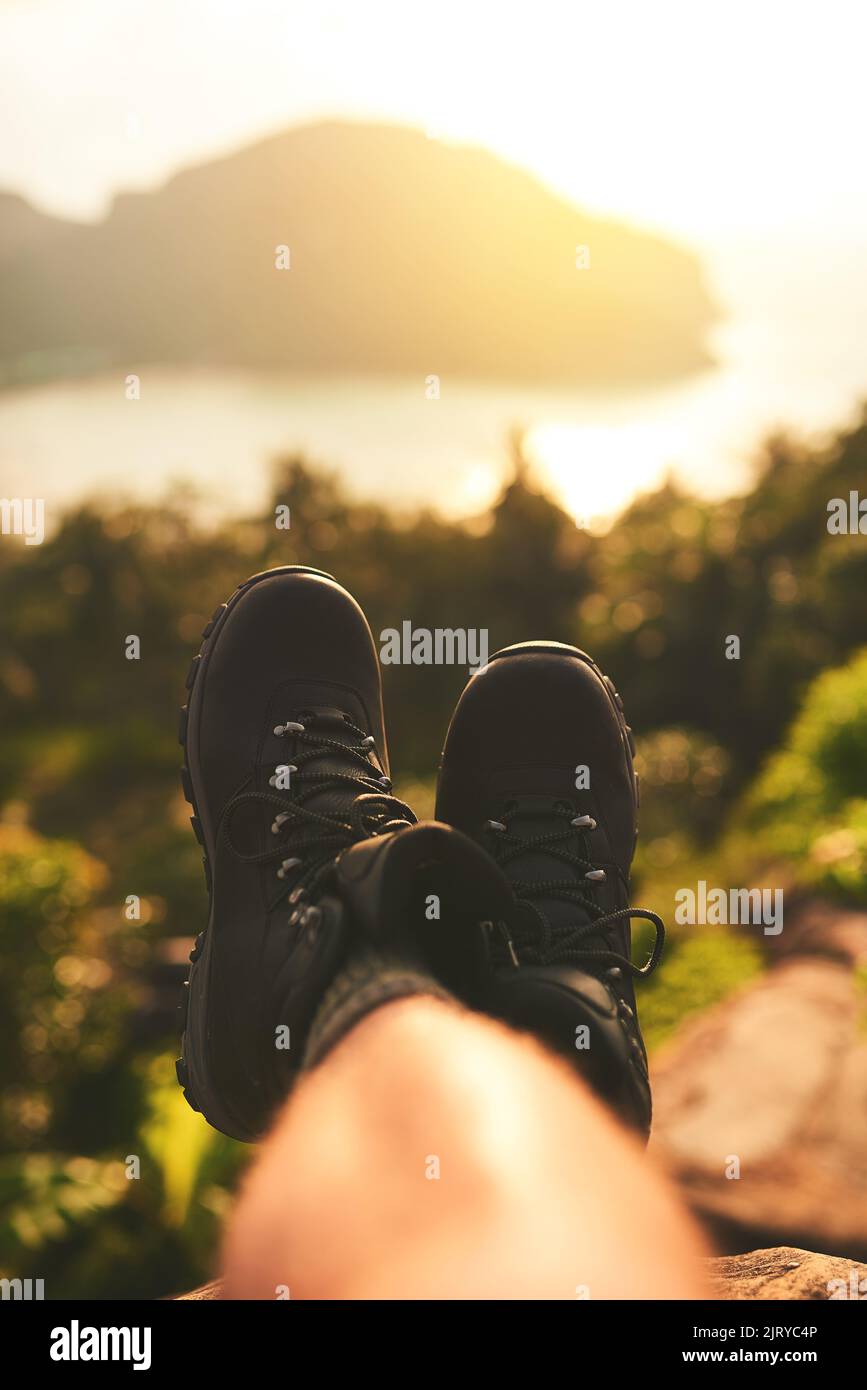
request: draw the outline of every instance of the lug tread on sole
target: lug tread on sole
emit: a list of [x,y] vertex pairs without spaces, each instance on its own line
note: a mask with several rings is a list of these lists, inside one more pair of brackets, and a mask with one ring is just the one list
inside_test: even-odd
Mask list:
[[[217,606],[202,632],[202,643],[199,651],[192,660],[184,687],[191,692],[195,683],[207,647],[226,614],[242,594],[261,579],[266,578],[275,571],[266,571],[253,576],[237,587],[227,601]],[[176,1075],[184,1097],[191,1109],[197,1113],[202,1113],[190,1085],[188,1068],[185,1061],[186,1027],[189,1002],[189,987],[192,970],[202,951],[205,932],[198,935],[190,957],[191,966],[190,975],[184,983],[182,1006],[183,1017],[181,1043],[181,1057],[176,1060]],[[184,796],[194,812],[191,822],[197,840],[204,850],[204,835],[195,800],[191,774],[186,759],[186,747],[189,730],[189,703],[185,703],[180,711],[178,741],[184,752],[185,761],[180,773]],[[212,871],[206,853],[203,853],[203,867],[209,897],[212,891]],[[334,580],[326,571],[311,570],[323,577]],[[287,569],[305,568],[292,566]]]
[[185,764],[181,769],[181,780],[184,796],[189,805],[194,806],[192,782],[190,772],[188,767]]

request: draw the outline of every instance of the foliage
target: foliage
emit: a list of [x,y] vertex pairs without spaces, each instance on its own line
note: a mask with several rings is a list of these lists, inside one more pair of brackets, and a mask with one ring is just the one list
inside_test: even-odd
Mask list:
[[[635,502],[603,538],[585,532],[534,484],[522,460],[490,514],[460,522],[351,501],[333,479],[295,459],[279,464],[267,514],[203,525],[191,493],[149,507],[105,499],[71,510],[41,547],[0,547],[0,1106],[6,1154],[0,1161],[2,1273],[47,1278],[52,1294],[156,1296],[208,1277],[226,1201],[246,1154],[186,1109],[172,1076],[182,964],[205,907],[200,859],[177,783],[176,721],[184,674],[211,612],[248,575],[271,565],[302,562],[333,570],[369,612],[374,635],[409,618],[416,627],[485,627],[491,649],[530,637],[554,637],[591,650],[621,690],[638,737],[643,790],[636,898],[671,918],[672,884],[689,882],[736,849],[784,859],[816,886],[863,895],[867,828],[867,656],[827,676],[867,642],[867,551],[861,538],[828,535],[826,501],[858,487],[867,466],[867,422],[861,422],[820,452],[780,439],[769,446],[750,495],[714,504],[687,497],[671,483]],[[396,789],[432,813],[432,779],[449,714],[468,673],[452,667],[387,666],[383,672]],[[640,997],[650,1041],[665,1039],[687,1011],[705,1007],[761,968],[761,945],[723,934],[674,935],[669,960]],[[273,506],[291,505],[291,531],[275,529]],[[741,660],[724,657],[729,633],[741,637]],[[125,659],[125,638],[141,639],[141,660]],[[130,894],[141,899],[138,921],[123,913]],[[139,1155],[141,1178],[126,1177],[127,1158]],[[762,758],[769,759],[752,793],[747,788]]]
[[822,674],[811,685],[803,706],[780,749],[771,755],[747,796],[738,820],[752,843],[752,854],[792,862],[796,881],[835,895],[867,901],[867,650],[860,651],[848,665]]
[[716,1004],[735,989],[747,984],[764,970],[763,950],[754,938],[709,928],[692,928],[692,934],[670,940],[664,966],[640,989],[639,1003],[643,1036],[650,1052],[668,1040],[685,1019]]

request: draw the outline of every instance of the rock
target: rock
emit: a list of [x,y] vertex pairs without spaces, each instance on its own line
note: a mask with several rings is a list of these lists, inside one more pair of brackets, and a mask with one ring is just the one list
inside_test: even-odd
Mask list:
[[802,899],[792,908],[787,895],[785,928],[779,936],[766,938],[766,944],[774,957],[814,955],[830,958],[850,967],[856,967],[867,959],[867,914],[838,907],[822,899]]
[[192,1291],[175,1296],[174,1301],[203,1301],[218,1300],[221,1296],[222,1280],[215,1280]]
[[[705,1261],[712,1297],[729,1300],[820,1300],[852,1298],[867,1298],[867,1265],[788,1246],[709,1260]],[[221,1281],[217,1280],[191,1292],[177,1296],[179,1301],[217,1300],[221,1295]]]
[[651,1149],[672,1174],[688,1202],[709,1227],[718,1247],[731,1252],[790,1241],[852,1259],[867,1259],[867,994],[853,966],[867,956],[867,917],[853,913],[814,914],[801,928],[800,940],[811,954],[787,954],[761,979],[683,1026],[654,1063],[654,1134]]
[[790,1246],[782,1246],[729,1257],[709,1259],[706,1264],[713,1297],[729,1300],[817,1300],[867,1298],[867,1265]]

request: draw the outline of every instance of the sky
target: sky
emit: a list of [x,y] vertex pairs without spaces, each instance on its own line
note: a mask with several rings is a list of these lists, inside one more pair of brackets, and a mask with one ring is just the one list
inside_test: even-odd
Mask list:
[[482,144],[530,170],[587,209],[616,215],[698,246],[780,237],[789,256],[824,257],[867,236],[867,199],[864,188],[864,61],[867,8],[853,0],[813,4],[731,0],[726,4],[679,0],[638,3],[534,0],[533,5],[372,0],[294,2],[281,0],[0,0],[0,187],[22,193],[46,211],[85,219],[101,216],[115,189],[156,185],[175,170],[292,124],[325,116],[400,121],[423,128],[434,138]]

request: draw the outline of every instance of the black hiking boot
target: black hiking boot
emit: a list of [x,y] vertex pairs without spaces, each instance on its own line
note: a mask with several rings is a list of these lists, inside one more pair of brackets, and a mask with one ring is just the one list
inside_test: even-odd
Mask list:
[[[651,973],[661,954],[665,928],[655,913],[628,906],[628,878],[637,836],[638,783],[633,767],[633,741],[616,690],[587,654],[555,642],[529,642],[503,649],[467,683],[451,721],[440,766],[436,815],[486,847],[511,883],[517,903],[510,913],[476,930],[449,983],[474,1007],[535,1035],[569,1060],[598,1094],[628,1123],[647,1136],[652,1110],[646,1056],[637,1017],[632,977]],[[640,969],[631,963],[631,918],[643,918],[655,925],[656,937],[650,960]]]
[[224,1133],[246,1141],[260,1135],[300,1069],[312,1018],[346,953],[348,920],[334,889],[336,857],[349,845],[411,826],[414,813],[391,795],[378,659],[367,621],[355,600],[326,573],[292,565],[253,576],[216,610],[188,676],[189,704],[182,713],[180,739],[185,750],[184,791],[195,812],[191,822],[202,848],[210,897],[209,923],[192,952],[179,1078],[189,1103]]

